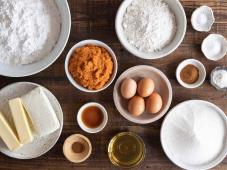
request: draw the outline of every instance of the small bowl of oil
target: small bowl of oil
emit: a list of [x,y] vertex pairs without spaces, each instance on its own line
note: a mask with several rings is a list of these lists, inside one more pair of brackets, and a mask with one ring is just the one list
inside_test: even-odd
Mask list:
[[108,155],[111,162],[116,166],[123,168],[132,168],[137,166],[144,160],[146,152],[145,145],[142,139],[136,134],[132,132],[122,132],[113,137],[110,142],[108,148]]

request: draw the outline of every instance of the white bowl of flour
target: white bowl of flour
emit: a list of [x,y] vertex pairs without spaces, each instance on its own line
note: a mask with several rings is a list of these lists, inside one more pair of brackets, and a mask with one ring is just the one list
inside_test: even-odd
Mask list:
[[119,39],[121,43],[129,52],[138,57],[145,59],[158,59],[166,56],[176,50],[183,40],[186,32],[187,22],[186,15],[184,10],[181,4],[178,0],[125,0],[120,6],[116,16],[115,25],[116,32]]
[[66,0],[30,0],[29,2],[25,0],[10,0],[8,1],[3,1],[0,5],[0,18],[2,22],[0,24],[0,75],[12,77],[22,77],[35,74],[49,67],[60,55],[65,47],[69,37],[71,26],[71,17],[68,4]]
[[161,130],[161,140],[162,146],[166,154],[173,163],[184,169],[197,170],[208,169],[212,168],[220,163],[225,157],[227,153],[227,118],[224,112],[217,106],[209,102],[200,100],[190,100],[179,104],[172,109],[167,115],[163,122]]

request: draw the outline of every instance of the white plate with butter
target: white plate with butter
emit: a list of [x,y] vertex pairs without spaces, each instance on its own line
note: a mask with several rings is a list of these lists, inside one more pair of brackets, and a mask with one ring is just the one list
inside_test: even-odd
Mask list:
[[0,110],[3,114],[9,123],[12,128],[15,128],[11,114],[10,108],[8,102],[11,99],[23,96],[34,89],[38,87],[42,87],[44,92],[48,99],[55,113],[60,124],[60,127],[54,132],[46,136],[42,137],[35,136],[33,142],[24,145],[19,149],[15,151],[10,151],[3,141],[0,138],[0,152],[10,157],[20,159],[29,159],[36,158],[46,153],[47,152],[55,145],[61,134],[63,126],[63,113],[60,105],[58,101],[54,95],[47,89],[39,85],[34,83],[24,82],[18,82],[20,83],[15,83],[7,86],[0,90]]

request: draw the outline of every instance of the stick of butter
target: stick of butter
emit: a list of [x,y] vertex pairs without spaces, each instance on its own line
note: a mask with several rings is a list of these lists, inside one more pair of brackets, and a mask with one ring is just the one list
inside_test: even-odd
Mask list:
[[8,148],[12,151],[14,151],[18,149],[22,146],[19,141],[17,137],[14,132],[5,118],[0,111],[0,136]]
[[9,101],[9,105],[11,110],[12,115],[16,129],[19,139],[20,143],[25,144],[32,142],[34,138],[33,137],[32,133],[27,116],[26,112],[23,106],[20,98],[16,98]]
[[43,90],[42,87],[38,87],[21,97],[22,102],[31,120],[33,126],[38,136],[42,137],[50,134],[54,132],[58,129],[60,128],[60,124],[55,112]]

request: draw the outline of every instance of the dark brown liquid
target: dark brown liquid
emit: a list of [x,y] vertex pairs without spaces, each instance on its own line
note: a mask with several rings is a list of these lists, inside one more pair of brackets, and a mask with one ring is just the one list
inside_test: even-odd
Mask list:
[[72,144],[72,149],[74,153],[82,153],[84,150],[84,145],[82,143],[76,142]]
[[83,111],[82,116],[82,120],[85,125],[89,128],[97,128],[103,121],[103,113],[99,108],[95,106],[92,106],[87,108]]

